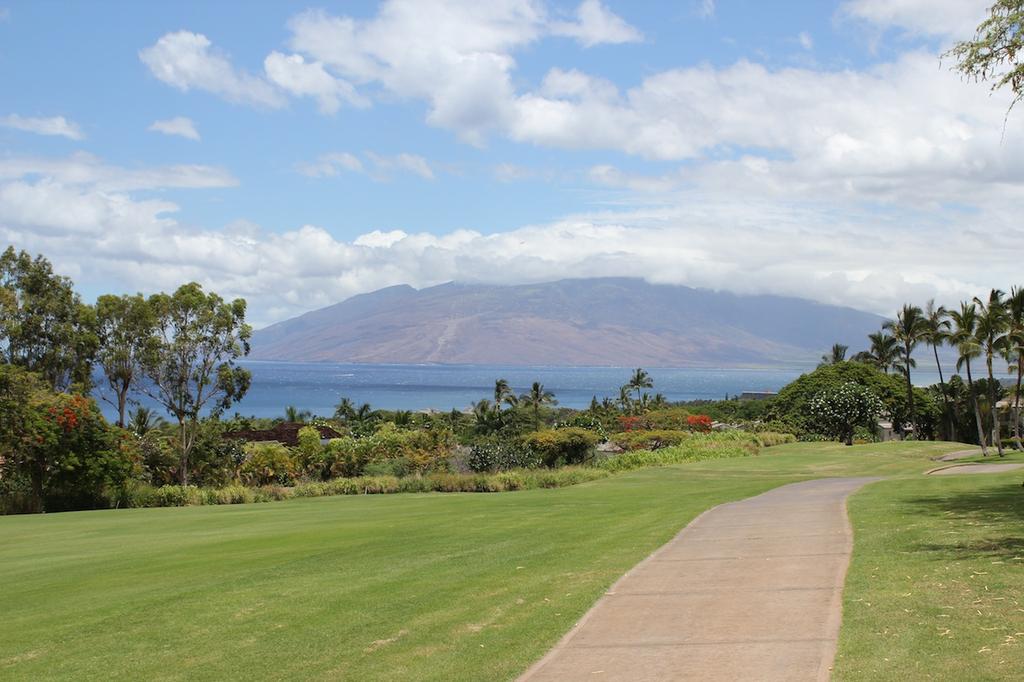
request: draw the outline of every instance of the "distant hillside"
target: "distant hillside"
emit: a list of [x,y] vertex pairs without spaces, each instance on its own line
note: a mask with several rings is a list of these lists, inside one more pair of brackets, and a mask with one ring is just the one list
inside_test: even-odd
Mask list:
[[852,352],[866,348],[866,334],[878,329],[883,319],[875,314],[793,298],[770,296],[744,296],[678,286],[653,285],[637,279],[599,278],[510,286],[447,284],[419,290],[399,285],[363,295],[273,325],[253,334],[252,358],[265,360],[382,363],[431,363],[580,366],[752,366],[815,361],[835,342],[849,344]]

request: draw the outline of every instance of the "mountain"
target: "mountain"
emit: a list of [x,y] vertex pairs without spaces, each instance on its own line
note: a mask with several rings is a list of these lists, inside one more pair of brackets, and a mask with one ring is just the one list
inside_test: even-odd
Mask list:
[[814,362],[837,341],[849,345],[852,353],[867,347],[866,335],[880,327],[883,318],[866,312],[799,299],[767,295],[747,296],[679,286],[650,284],[637,278],[594,278],[514,286],[446,284],[420,290],[404,285],[379,290],[269,326],[253,334],[251,358],[264,360],[372,363],[427,363],[580,366],[760,366]]

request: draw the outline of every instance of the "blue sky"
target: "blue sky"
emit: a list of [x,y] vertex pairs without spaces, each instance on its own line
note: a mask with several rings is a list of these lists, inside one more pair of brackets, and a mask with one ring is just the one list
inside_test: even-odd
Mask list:
[[612,274],[739,291],[800,295],[884,312],[905,297],[954,299],[994,285],[1009,287],[1017,262],[971,236],[1001,224],[1011,246],[1022,238],[1011,215],[1020,195],[1018,118],[1001,130],[1007,98],[959,80],[937,57],[944,47],[971,34],[987,0],[853,0],[833,3],[682,0],[678,2],[456,2],[232,3],[0,3],[0,241],[46,255],[90,297],[105,291],[151,291],[194,279],[223,293],[249,298],[254,322],[261,324],[397,282],[425,286],[449,280],[514,282]]

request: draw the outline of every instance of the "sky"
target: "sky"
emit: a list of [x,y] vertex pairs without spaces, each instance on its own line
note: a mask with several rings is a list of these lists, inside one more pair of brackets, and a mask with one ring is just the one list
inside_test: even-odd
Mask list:
[[903,301],[955,303],[965,297],[1017,284],[1024,234],[1019,208],[1024,195],[1024,111],[1007,113],[1010,96],[962,79],[940,55],[957,40],[969,39],[991,0],[677,0],[673,2],[606,0],[386,0],[382,2],[0,2],[0,243],[48,257],[91,300],[101,293],[152,293],[195,280],[227,298],[244,296],[256,327],[389,285],[429,286],[451,281],[509,284],[577,277],[622,276],[730,291],[798,296],[890,315]]

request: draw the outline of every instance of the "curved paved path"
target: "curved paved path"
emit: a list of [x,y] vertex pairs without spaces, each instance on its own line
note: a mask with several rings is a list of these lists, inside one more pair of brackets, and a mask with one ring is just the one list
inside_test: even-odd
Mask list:
[[519,678],[525,680],[827,680],[834,656],[841,617],[841,594],[853,541],[844,506],[848,495],[875,478],[833,478],[790,484],[742,501],[721,505],[703,513],[667,544],[631,570],[610,589],[551,652]]
[[969,464],[956,465],[931,471],[930,475],[951,475],[974,474],[998,473],[1000,472],[1024,468],[1024,463],[994,463],[990,464],[980,463],[971,463]]

